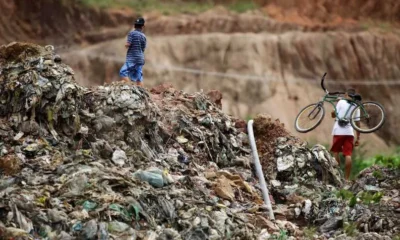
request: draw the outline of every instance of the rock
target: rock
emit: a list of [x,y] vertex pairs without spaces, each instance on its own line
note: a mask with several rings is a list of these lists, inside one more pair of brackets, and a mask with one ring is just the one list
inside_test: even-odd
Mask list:
[[337,229],[342,227],[343,225],[343,219],[339,217],[333,217],[329,219],[319,228],[322,233],[326,233],[332,231],[337,230]]
[[272,180],[270,181],[273,187],[280,187],[281,186],[281,182],[277,180]]
[[286,156],[284,157],[279,157],[277,160],[277,168],[279,172],[287,170],[293,166],[294,166],[294,160],[293,156]]

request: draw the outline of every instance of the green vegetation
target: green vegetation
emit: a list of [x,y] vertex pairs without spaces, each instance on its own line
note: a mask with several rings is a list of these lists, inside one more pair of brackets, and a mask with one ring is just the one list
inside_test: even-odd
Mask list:
[[[355,179],[361,171],[375,164],[385,167],[391,168],[395,168],[400,169],[400,146],[394,153],[387,155],[378,155],[374,157],[367,157],[367,153],[366,149],[368,144],[369,143],[363,142],[359,146],[354,149],[352,157],[352,164],[351,179]],[[380,180],[384,178],[382,171],[374,171],[373,176]],[[344,172],[345,162],[344,155],[340,154],[341,162],[341,168]],[[311,148],[318,143],[316,140],[309,141],[307,147]],[[329,151],[331,145],[327,144],[321,144]]]
[[[358,174],[362,170],[375,164],[378,165],[385,167],[391,168],[395,168],[400,169],[400,154],[397,150],[395,154],[385,156],[383,155],[379,155],[372,158],[365,158],[361,156],[354,158],[352,170],[352,178],[355,178]],[[372,175],[378,179],[382,179],[384,177],[382,172],[380,171],[374,171]]]
[[359,192],[356,197],[351,191],[344,189],[340,189],[336,194],[337,197],[342,199],[345,200],[349,200],[349,207],[353,207],[355,206],[357,202],[357,197],[363,203],[367,205],[377,203],[379,203],[382,197],[383,197],[383,193],[382,192],[370,193],[372,192],[363,191]]
[[350,200],[353,196],[354,198],[354,194],[350,191],[345,189],[340,189],[336,194],[337,197],[340,198],[344,199],[345,200]]
[[[392,168],[396,168],[400,169],[400,147],[392,154],[388,155],[378,155],[374,157],[366,157],[366,142],[358,147],[354,148],[352,159],[352,166],[351,179],[356,178],[360,172],[364,169],[369,167],[375,164],[385,167]],[[372,174],[378,179],[382,179],[384,177],[381,171],[376,171]],[[341,167],[344,171],[344,158],[341,154],[341,163],[342,161]]]
[[[137,12],[142,13],[148,11],[158,11],[163,14],[167,15],[179,13],[196,13],[203,12],[212,8],[216,5],[215,1],[209,0],[199,1],[191,0],[193,1],[173,0],[166,1],[164,0],[79,0],[86,5],[103,8],[131,8]],[[223,5],[229,9],[233,11],[240,12],[244,12],[250,10],[256,9],[257,5],[253,1],[245,0],[227,0]]]
[[251,10],[253,10],[257,8],[257,5],[252,1],[237,1],[233,3],[228,5],[228,8],[232,11],[238,12],[240,13],[245,12]]
[[383,197],[383,193],[379,192],[374,193],[368,192],[361,192],[360,196],[359,197],[363,202],[365,204],[370,204],[379,203],[382,197]]
[[357,201],[357,199],[355,195],[351,192],[345,189],[340,189],[336,194],[337,197],[345,200],[349,200],[349,207],[354,207],[356,205]]
[[249,114],[246,118],[246,122],[248,122],[250,120],[254,119],[254,116],[250,115]]
[[352,222],[345,222],[343,227],[344,231],[347,235],[348,236],[353,237],[351,236],[355,236],[358,232],[356,223]]
[[287,240],[288,238],[288,236],[286,230],[282,230],[281,228],[279,235],[274,235],[276,234],[270,235],[272,236],[268,239],[273,240]]
[[317,233],[317,227],[313,226],[308,226],[310,227],[305,228],[303,231],[305,239],[310,240],[315,239],[315,237],[314,237]]
[[377,170],[373,172],[373,176],[377,179],[379,180],[383,179],[383,174],[381,170]]
[[370,20],[365,20],[360,24],[363,30],[367,30],[376,29],[382,30],[384,32],[391,32],[395,29],[397,28],[393,23],[389,22],[382,21],[369,19]]

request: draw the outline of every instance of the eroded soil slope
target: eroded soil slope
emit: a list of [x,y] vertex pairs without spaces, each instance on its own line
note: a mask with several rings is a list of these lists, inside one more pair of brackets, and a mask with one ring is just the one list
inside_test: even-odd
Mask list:
[[277,20],[286,22],[295,23],[302,25],[340,25],[353,23],[357,21],[374,20],[396,23],[398,25],[400,22],[400,2],[396,0],[387,0],[383,1],[379,0],[300,0],[257,0],[255,1],[264,6],[264,9],[269,16]]
[[125,11],[103,11],[95,9],[82,7],[75,1],[65,1],[43,0],[28,1],[24,0],[4,0],[0,2],[0,44],[4,44],[13,41],[24,41],[37,42],[47,44],[68,44],[86,42],[95,42],[109,38],[119,36],[127,31],[127,27],[132,22],[134,18],[133,14],[129,14]]

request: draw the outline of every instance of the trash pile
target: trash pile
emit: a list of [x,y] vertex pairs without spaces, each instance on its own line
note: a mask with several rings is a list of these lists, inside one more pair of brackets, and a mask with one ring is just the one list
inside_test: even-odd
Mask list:
[[[281,124],[263,116],[257,117],[254,125],[258,148],[270,189],[276,221],[268,220],[268,211],[261,197],[260,187],[254,173],[245,122],[224,114],[220,107],[222,96],[216,92],[188,94],[163,85],[149,91],[132,85],[118,83],[89,89],[79,86],[75,81],[73,72],[49,46],[43,47],[25,43],[12,43],[0,49],[0,239],[53,239],[57,240],[78,239],[176,239],[272,239],[285,236],[289,239],[304,239],[308,232],[303,229],[309,224],[321,227],[314,234],[322,239],[342,234],[344,227],[340,223],[357,222],[357,228],[396,236],[398,213],[378,215],[380,208],[369,209],[357,200],[350,208],[347,199],[333,193],[342,191],[343,181],[336,162],[323,146],[317,145],[310,149],[301,141],[291,136]],[[381,181],[379,187],[385,182],[388,190],[382,193],[382,200],[387,200],[387,210],[399,208],[398,191],[389,190],[398,179]],[[376,191],[368,180],[360,180],[351,192],[366,188]],[[337,218],[346,213],[346,220]],[[385,177],[394,176],[385,173]]]

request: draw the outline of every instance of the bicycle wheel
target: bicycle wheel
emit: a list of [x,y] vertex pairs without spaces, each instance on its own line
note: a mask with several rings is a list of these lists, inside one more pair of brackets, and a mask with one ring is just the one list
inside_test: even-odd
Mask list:
[[[370,133],[375,131],[382,127],[385,121],[385,111],[383,107],[379,103],[373,102],[365,102],[361,104],[363,105],[358,105],[351,113],[351,117],[350,122],[353,128],[357,131],[363,133]],[[359,126],[356,125],[356,122],[359,122]],[[359,111],[359,116],[357,116],[357,111]]]
[[317,103],[314,103],[309,105],[302,109],[298,115],[297,116],[295,122],[295,128],[298,132],[305,133],[310,131],[316,128],[322,121],[325,115],[325,110],[323,106]]

